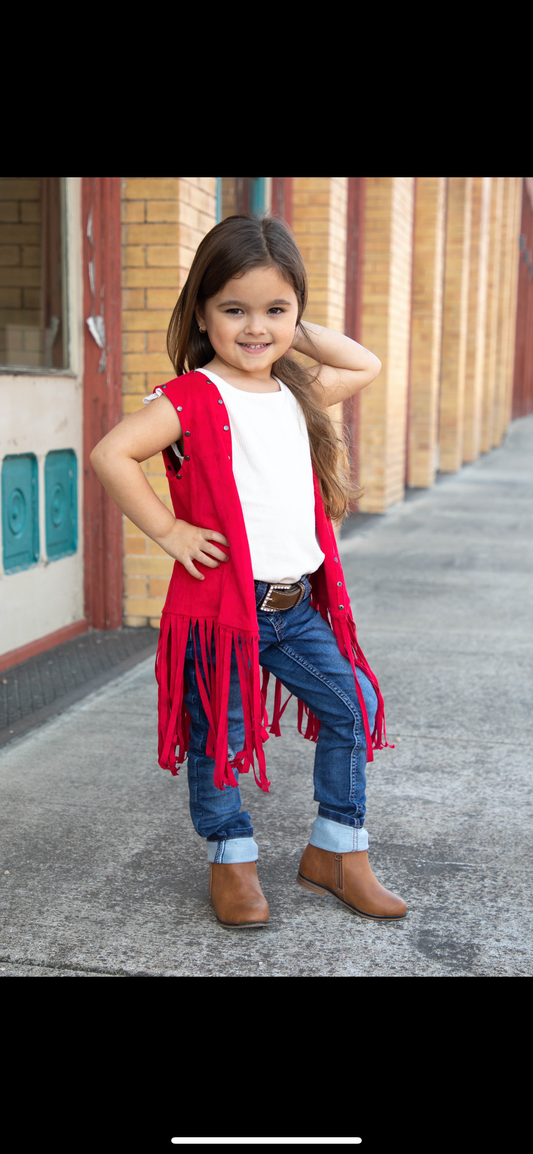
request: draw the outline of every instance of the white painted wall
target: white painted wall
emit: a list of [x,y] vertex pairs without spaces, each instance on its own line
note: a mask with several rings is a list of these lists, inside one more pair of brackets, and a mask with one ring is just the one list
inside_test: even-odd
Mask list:
[[[83,313],[81,180],[77,176],[66,179],[67,223],[67,284],[69,316],[70,371],[60,373],[12,373],[0,370],[0,462],[6,454],[34,453],[39,461],[39,515],[40,559],[36,567],[5,575],[2,565],[1,524],[0,518],[0,655],[43,637],[84,617],[83,518],[83,398],[82,389],[83,367]],[[76,554],[49,562],[46,556],[44,489],[44,463],[47,452],[60,449],[74,449],[78,464],[78,548]]]

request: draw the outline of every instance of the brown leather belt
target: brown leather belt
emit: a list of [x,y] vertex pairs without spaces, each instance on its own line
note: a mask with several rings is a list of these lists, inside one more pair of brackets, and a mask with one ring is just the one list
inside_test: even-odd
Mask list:
[[[268,584],[266,592],[261,602],[257,605],[257,609],[272,613],[291,608],[300,603],[306,592],[304,583],[300,581],[290,585],[284,584]],[[256,588],[262,582],[256,581],[254,583]]]

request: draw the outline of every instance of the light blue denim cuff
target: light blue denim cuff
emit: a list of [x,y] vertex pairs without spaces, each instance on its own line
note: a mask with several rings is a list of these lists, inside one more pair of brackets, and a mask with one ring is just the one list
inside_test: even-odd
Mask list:
[[363,828],[356,828],[335,822],[318,815],[314,821],[309,843],[318,848],[337,853],[344,853],[367,850],[369,842],[367,831]]
[[245,837],[223,840],[216,842],[207,842],[208,862],[232,864],[235,863],[256,861],[258,858],[258,846],[252,837]]

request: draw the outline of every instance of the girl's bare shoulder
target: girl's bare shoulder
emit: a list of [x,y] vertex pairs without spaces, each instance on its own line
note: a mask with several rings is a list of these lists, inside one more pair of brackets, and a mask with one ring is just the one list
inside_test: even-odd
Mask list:
[[142,463],[182,438],[182,430],[178,413],[170,398],[163,393],[141,409],[129,414],[102,439],[92,453],[105,454],[111,452],[115,455],[127,456]]

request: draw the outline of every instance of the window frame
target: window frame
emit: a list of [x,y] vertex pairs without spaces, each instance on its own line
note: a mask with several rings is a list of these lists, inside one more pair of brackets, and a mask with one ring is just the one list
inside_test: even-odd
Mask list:
[[60,221],[62,288],[62,322],[65,335],[67,365],[61,368],[46,366],[7,365],[0,362],[0,376],[57,377],[78,378],[80,373],[75,364],[78,359],[77,350],[73,350],[73,311],[72,224],[72,218],[74,206],[70,178],[60,176]]

